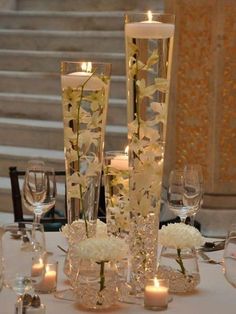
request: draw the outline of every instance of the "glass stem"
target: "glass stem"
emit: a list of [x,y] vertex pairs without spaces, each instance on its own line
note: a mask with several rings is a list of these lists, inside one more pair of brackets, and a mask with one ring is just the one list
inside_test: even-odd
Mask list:
[[41,216],[42,215],[35,214],[34,217],[34,223],[39,224],[40,224]]
[[18,296],[16,306],[16,314],[24,314],[23,307],[23,296]]
[[192,215],[185,218],[183,222],[181,218],[181,220],[182,224],[184,222],[185,223],[194,227],[195,227],[195,218],[196,214],[197,213],[193,214]]

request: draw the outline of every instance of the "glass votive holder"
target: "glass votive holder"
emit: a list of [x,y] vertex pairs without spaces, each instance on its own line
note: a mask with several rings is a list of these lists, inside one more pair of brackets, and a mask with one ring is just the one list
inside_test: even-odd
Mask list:
[[35,289],[36,292],[41,293],[51,293],[56,291],[57,285],[58,264],[58,262],[50,262],[45,265],[45,270],[44,275],[42,280],[37,286]]
[[42,258],[34,258],[32,261],[31,276],[33,277],[37,277],[42,275],[44,268],[44,262]]
[[153,278],[155,279],[150,279],[146,284],[144,292],[144,307],[147,309],[157,311],[163,310],[167,309],[168,305],[169,295],[169,280],[167,279],[161,279]]

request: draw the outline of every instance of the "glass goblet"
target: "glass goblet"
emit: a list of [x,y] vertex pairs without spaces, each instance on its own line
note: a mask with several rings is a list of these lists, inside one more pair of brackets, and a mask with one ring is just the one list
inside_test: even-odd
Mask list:
[[169,183],[167,197],[169,208],[175,214],[181,218],[181,222],[185,222],[186,218],[195,214],[196,212],[197,205],[199,201],[200,195],[200,184],[198,179],[193,175],[191,171],[183,170],[171,170],[169,177]]
[[224,275],[227,281],[235,288],[236,288],[236,224],[232,224],[229,230],[228,235],[226,239],[224,251],[223,260],[223,269]]
[[188,202],[192,202],[194,209],[192,212],[191,218],[192,216],[192,221],[194,224],[194,219],[198,211],[200,210],[202,202],[203,196],[203,188],[204,184],[203,173],[201,165],[197,164],[186,164],[184,167],[184,171],[185,185],[191,195],[188,199]]
[[55,174],[54,169],[50,167],[46,167],[42,164],[31,164],[27,169],[25,175],[23,187],[23,202],[26,208],[30,211],[34,213],[34,223],[40,223],[41,216],[48,211],[55,205],[56,195],[56,185]]
[[[18,297],[17,303],[18,307],[18,313],[23,313],[22,296],[40,282],[42,278],[46,255],[45,252],[45,242],[43,229],[34,224],[21,222],[13,224],[5,225],[1,227],[3,259],[4,269],[4,287],[14,290]],[[42,266],[40,271],[34,272],[33,267],[36,261],[41,260]]]

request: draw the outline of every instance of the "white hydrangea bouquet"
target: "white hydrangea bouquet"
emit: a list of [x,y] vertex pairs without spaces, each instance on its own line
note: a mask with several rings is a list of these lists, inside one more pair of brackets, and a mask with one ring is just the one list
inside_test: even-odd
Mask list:
[[127,256],[128,251],[128,247],[125,240],[118,238],[112,237],[108,237],[91,238],[81,241],[77,248],[78,257],[83,259],[100,263],[104,262],[113,261],[117,261],[122,259]]
[[204,243],[204,239],[199,231],[195,227],[181,223],[176,223],[174,224],[170,224],[166,226],[163,226],[159,233],[159,238],[160,242],[163,247],[173,248],[177,250],[177,256],[176,261],[180,267],[180,272],[185,276],[186,272],[182,258],[181,251],[186,248],[195,248],[200,246]]
[[[66,239],[68,243],[68,249],[67,254],[64,265],[64,272],[70,279],[72,282],[75,278],[77,273],[79,262],[79,261],[76,255],[76,248],[80,242],[86,239],[87,239],[87,235],[86,230],[84,227],[84,219],[74,220],[71,224],[65,224],[67,225],[63,226],[61,230]],[[96,236],[98,238],[102,237],[107,236],[107,228],[106,224],[101,221],[102,220],[97,219]]]

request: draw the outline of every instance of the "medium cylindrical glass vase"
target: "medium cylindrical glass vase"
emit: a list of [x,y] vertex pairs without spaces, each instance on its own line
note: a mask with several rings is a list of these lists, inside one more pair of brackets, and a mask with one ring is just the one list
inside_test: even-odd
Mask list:
[[61,79],[64,128],[64,146],[66,173],[67,203],[68,224],[76,220],[83,219],[85,223],[86,233],[88,237],[95,232],[98,208],[101,175],[103,158],[104,138],[110,83],[110,79],[111,65],[104,63],[82,62],[62,62],[61,67]]
[[127,98],[128,102],[128,128],[129,152],[130,180],[130,187],[129,192],[131,221],[130,226],[130,246],[132,258],[131,264],[132,272],[132,282],[133,294],[137,295],[143,291],[146,280],[154,277],[156,266],[158,229],[159,223],[160,197],[161,193],[167,119],[169,90],[171,71],[171,61],[174,32],[174,16],[167,14],[152,14],[148,11],[148,14],[134,13],[126,15],[125,31],[126,45]]

